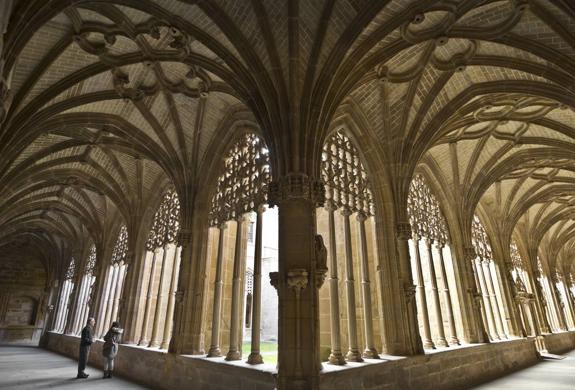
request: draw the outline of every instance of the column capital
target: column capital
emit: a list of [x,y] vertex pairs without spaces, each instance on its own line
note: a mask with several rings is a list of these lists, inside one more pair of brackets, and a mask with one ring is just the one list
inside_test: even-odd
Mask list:
[[365,222],[367,220],[368,216],[365,212],[361,210],[362,211],[358,211],[356,218],[357,221],[360,222]]
[[287,281],[288,287],[294,291],[298,295],[300,291],[306,288],[308,284],[308,270],[301,268],[293,269],[288,270],[287,277]]
[[270,272],[269,275],[270,280],[270,284],[276,289],[276,293],[277,292],[279,284],[279,272]]
[[351,210],[348,206],[344,206],[341,211],[341,214],[346,217],[347,217],[351,216],[353,212]]
[[397,239],[406,241],[412,238],[412,231],[411,224],[408,222],[400,222],[396,224],[396,235]]
[[220,231],[226,230],[228,226],[227,227],[227,222],[223,222],[221,223],[217,226]]
[[268,195],[269,205],[272,207],[280,204],[284,201],[298,199],[312,201],[317,207],[325,205],[325,188],[322,181],[309,176],[303,173],[290,173],[269,184]]
[[338,208],[335,202],[332,198],[327,198],[325,201],[325,209],[329,212],[334,212]]

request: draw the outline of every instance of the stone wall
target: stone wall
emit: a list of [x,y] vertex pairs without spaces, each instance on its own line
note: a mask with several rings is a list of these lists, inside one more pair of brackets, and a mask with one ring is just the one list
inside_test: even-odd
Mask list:
[[560,333],[550,334],[544,336],[545,345],[549,353],[556,354],[561,354],[569,351],[575,349],[575,332],[564,332]]
[[[166,352],[127,345],[120,345],[119,352],[115,362],[115,373],[154,388],[165,389],[222,390],[226,389],[247,390],[271,390],[275,388],[275,379],[273,373],[253,368],[238,367],[239,363],[233,363],[213,362],[205,358],[167,354]],[[46,338],[46,348],[73,358],[78,358],[79,337],[48,332]],[[101,352],[103,343],[97,340],[93,345],[90,353],[89,364],[102,368],[103,362]]]
[[0,343],[7,344],[38,344],[42,330],[43,322],[45,315],[45,293],[46,273],[42,264],[37,257],[20,247],[5,249],[0,256]]
[[533,339],[520,339],[511,341],[465,347],[406,358],[390,357],[395,360],[378,363],[345,368],[327,372],[321,376],[320,390],[340,389],[368,390],[399,389],[411,389],[416,390],[435,389],[463,389],[504,375],[516,370],[535,364],[539,359]]

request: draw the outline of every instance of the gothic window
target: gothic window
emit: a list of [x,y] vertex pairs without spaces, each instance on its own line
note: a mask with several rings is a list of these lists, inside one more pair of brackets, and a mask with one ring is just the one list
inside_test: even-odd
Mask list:
[[256,135],[251,133],[243,135],[227,154],[223,164],[223,173],[219,176],[212,202],[210,216],[210,226],[216,226],[227,221],[233,220],[245,213],[252,211],[256,211],[259,206],[267,203],[267,190],[270,179],[270,167],[268,151],[263,141]]
[[157,248],[163,247],[167,244],[175,242],[179,231],[180,203],[177,194],[173,189],[166,192],[160,205],[154,216],[152,228],[149,233],[148,239],[146,243],[146,250],[151,251]]
[[65,279],[66,280],[71,280],[74,278],[75,272],[75,262],[74,258],[72,258],[66,272]]
[[416,175],[412,181],[408,198],[408,212],[410,219],[410,224],[414,233],[420,237],[424,237],[442,244],[446,244],[449,240],[447,226],[439,205],[439,203],[431,192],[425,181],[421,175]]
[[476,253],[481,259],[488,260],[492,260],[492,252],[488,236],[478,216],[474,215],[472,226],[472,240],[474,248]]
[[128,247],[127,243],[128,239],[128,234],[127,229],[125,225],[123,225],[120,230],[117,240],[112,253],[111,262],[113,264],[118,264],[124,262],[126,259],[127,251]]
[[349,138],[345,136],[342,131],[337,131],[324,143],[322,158],[322,177],[326,187],[327,197],[333,201],[334,205],[338,208],[346,208],[353,212],[363,211],[368,216],[374,214],[373,198],[369,186],[369,182],[366,171],[361,162],[358,151],[354,146]]

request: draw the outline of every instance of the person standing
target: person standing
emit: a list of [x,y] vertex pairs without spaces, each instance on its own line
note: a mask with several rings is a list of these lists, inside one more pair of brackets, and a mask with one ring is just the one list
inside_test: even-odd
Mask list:
[[105,359],[104,366],[104,378],[111,378],[114,367],[114,358],[116,357],[118,350],[118,346],[123,330],[120,326],[119,322],[114,321],[108,331],[104,337],[104,343],[102,353]]
[[82,329],[81,336],[79,354],[78,371],[77,378],[83,379],[84,378],[88,378],[89,375],[85,372],[91,346],[94,340],[94,331],[95,319],[91,316],[87,321],[86,326]]

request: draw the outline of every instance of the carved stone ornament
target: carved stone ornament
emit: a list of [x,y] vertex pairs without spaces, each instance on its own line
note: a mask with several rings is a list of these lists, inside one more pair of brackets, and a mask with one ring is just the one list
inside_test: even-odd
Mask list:
[[407,284],[405,285],[404,286],[404,290],[405,298],[409,301],[415,300],[416,286],[412,284]]
[[184,291],[182,290],[178,290],[177,292],[176,290],[175,297],[176,303],[180,304],[181,303],[183,302],[184,298]]
[[471,262],[477,257],[476,252],[474,247],[465,247],[463,251],[463,253],[465,261]]
[[306,175],[302,173],[291,173],[282,177],[278,180],[270,183],[268,195],[269,203],[271,207],[281,204],[282,201],[297,199],[309,200],[314,203],[316,207],[324,206],[325,200],[325,188],[322,182]]
[[327,262],[327,249],[324,243],[322,235],[317,234],[315,237],[315,256],[316,260],[315,279],[315,285],[317,289],[321,288],[325,280],[328,271]]
[[276,290],[277,293],[279,282],[279,272],[270,272],[269,275],[270,281],[270,283]]
[[305,269],[301,269],[293,269],[288,271],[287,280],[288,287],[293,290],[299,296],[300,291],[307,287],[308,283],[308,271]]
[[410,223],[406,222],[401,222],[396,225],[396,236],[399,240],[403,240],[406,241],[412,238],[412,231]]

